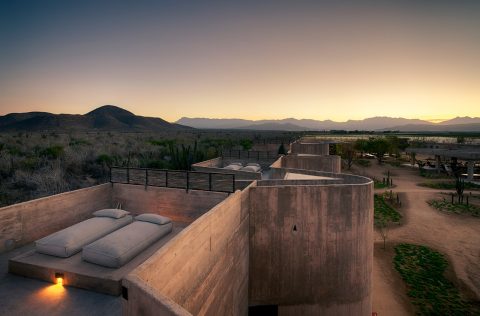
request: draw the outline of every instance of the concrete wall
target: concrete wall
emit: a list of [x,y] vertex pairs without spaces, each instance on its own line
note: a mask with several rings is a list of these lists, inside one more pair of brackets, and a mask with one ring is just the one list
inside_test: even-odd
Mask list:
[[337,173],[341,173],[341,160],[340,156],[333,155],[321,156],[306,156],[292,155],[288,155],[281,158],[281,167],[286,168],[291,168],[300,169],[321,171]]
[[306,142],[295,142],[290,145],[290,150],[292,154],[302,154],[323,155],[329,155],[329,145],[328,143]]
[[96,186],[51,196],[0,208],[0,252],[4,252],[31,242],[79,222],[92,216],[91,213],[100,209],[112,207],[111,184],[104,184]]
[[212,159],[200,162],[197,163],[192,165],[193,170],[196,170],[195,167],[201,167],[218,168],[222,168],[223,166],[223,161],[222,157],[218,157]]
[[373,253],[373,184],[366,182],[358,185],[308,186],[292,186],[276,187],[258,186],[250,189],[250,273],[249,300],[251,305],[279,305],[279,315],[371,315],[371,280]]
[[229,196],[226,200],[195,221],[149,259],[127,276],[123,284],[128,288],[129,300],[122,300],[124,315],[246,315],[248,306],[248,285],[249,239],[248,188]]
[[115,205],[119,201],[124,209],[130,211],[135,215],[146,212],[160,214],[169,217],[174,221],[180,222],[191,223],[216,205],[225,199],[228,195],[228,193],[191,190],[188,191],[180,189],[165,188],[159,187],[148,187],[122,184],[114,184],[113,189],[112,200]]
[[[270,180],[283,180],[286,174],[290,172],[291,173],[296,173],[315,176],[328,177],[338,179],[342,179],[342,183],[347,184],[365,184],[371,182],[371,179],[361,176],[354,175],[350,174],[338,173],[325,172],[323,171],[307,170],[291,168],[274,168],[272,167],[270,171]],[[258,182],[259,187],[265,181],[263,180]]]

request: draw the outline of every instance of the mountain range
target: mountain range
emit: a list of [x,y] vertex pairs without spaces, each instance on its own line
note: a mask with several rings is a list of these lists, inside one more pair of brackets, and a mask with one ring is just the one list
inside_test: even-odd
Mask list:
[[124,109],[111,105],[104,105],[84,115],[74,114],[55,114],[44,112],[11,113],[0,117],[0,131],[28,131],[61,130],[79,130],[84,131],[88,130],[119,131],[162,131],[176,129],[180,130],[185,129],[191,129],[191,127],[183,126],[178,124],[170,123],[160,118],[138,116]]
[[389,130],[402,131],[480,131],[480,117],[466,117],[458,117],[438,123],[434,123],[424,120],[414,119],[383,117],[376,117],[359,120],[349,120],[345,122],[337,122],[330,120],[326,120],[298,119],[290,118],[278,120],[262,120],[226,119],[194,118],[183,117],[175,123],[196,128],[211,129],[240,129],[263,130],[276,130],[299,131],[318,130],[316,131],[329,130],[358,130],[381,131]]
[[480,132],[480,117],[459,117],[438,123],[434,123],[423,120],[385,117],[376,117],[359,120],[349,120],[345,122],[337,122],[330,120],[297,119],[291,118],[279,120],[214,119],[208,118],[190,118],[184,117],[174,123],[170,123],[160,118],[139,116],[119,107],[111,105],[105,105],[83,115],[77,114],[55,114],[43,112],[11,113],[0,117],[0,131],[21,131],[72,130],[89,131],[93,130],[112,131],[151,131],[184,130],[195,128],[204,129],[231,129],[254,130],[316,131],[331,130],[354,130],[383,131],[387,130],[407,132],[412,132],[416,131],[425,132],[433,131],[437,132],[442,131],[450,132],[469,131]]

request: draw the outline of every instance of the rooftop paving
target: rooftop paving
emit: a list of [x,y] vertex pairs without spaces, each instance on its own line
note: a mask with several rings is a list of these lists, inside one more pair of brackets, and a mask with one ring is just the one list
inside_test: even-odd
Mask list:
[[0,315],[67,315],[71,316],[80,315],[87,315],[91,316],[98,315],[121,315],[121,297],[107,295],[70,287],[65,287],[46,282],[14,275],[8,273],[8,260],[26,251],[34,249],[33,243],[28,245],[0,255]]

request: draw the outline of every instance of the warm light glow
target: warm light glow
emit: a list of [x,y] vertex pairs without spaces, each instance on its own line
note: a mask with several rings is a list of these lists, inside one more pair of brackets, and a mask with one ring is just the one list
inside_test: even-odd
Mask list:
[[59,302],[64,299],[67,294],[68,294],[65,287],[58,283],[53,285],[47,286],[42,288],[34,294],[37,298],[38,299],[44,299],[53,302]]
[[59,277],[57,278],[56,279],[56,284],[59,285],[63,286],[63,278]]

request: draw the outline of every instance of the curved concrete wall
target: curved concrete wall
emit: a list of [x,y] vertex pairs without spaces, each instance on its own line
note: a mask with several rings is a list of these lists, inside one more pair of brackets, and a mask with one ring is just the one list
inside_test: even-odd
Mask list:
[[249,301],[251,305],[279,305],[279,315],[371,315],[371,278],[373,254],[373,188],[371,180],[362,184],[348,185],[255,187],[250,190],[250,269]]
[[290,145],[291,154],[301,154],[322,155],[329,155],[329,143],[301,142],[295,142]]

